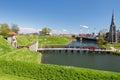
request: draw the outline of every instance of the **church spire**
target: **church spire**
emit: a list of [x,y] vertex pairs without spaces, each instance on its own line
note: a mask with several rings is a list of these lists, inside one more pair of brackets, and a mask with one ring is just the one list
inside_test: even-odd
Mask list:
[[114,12],[113,10],[112,15],[111,25],[115,25],[114,18]]
[[114,10],[112,13],[112,18],[110,27],[109,36],[109,42],[113,43],[117,42],[117,37],[116,26],[114,20]]

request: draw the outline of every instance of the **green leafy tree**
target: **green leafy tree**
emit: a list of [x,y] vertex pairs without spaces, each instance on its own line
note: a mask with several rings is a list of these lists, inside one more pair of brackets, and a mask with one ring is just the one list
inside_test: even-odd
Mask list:
[[4,36],[7,36],[9,31],[10,31],[10,29],[8,25],[9,24],[0,24],[0,34]]
[[13,24],[11,30],[18,34],[19,30],[19,28],[17,24]]
[[42,30],[42,34],[45,35],[50,35],[51,29],[49,28],[43,28]]
[[103,37],[99,37],[99,38],[97,42],[99,45],[104,45],[108,43]]

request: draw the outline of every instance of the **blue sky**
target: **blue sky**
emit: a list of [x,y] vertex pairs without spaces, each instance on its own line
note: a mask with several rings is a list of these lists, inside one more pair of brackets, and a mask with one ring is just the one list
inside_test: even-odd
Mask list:
[[[22,31],[20,31],[25,33],[30,32],[34,32],[39,30],[43,28],[44,27],[49,27],[55,33],[81,33],[82,30],[82,33],[87,33],[88,31],[91,33],[94,31],[98,32],[98,31],[102,29],[106,29],[109,30],[109,28],[111,21],[112,12],[114,9],[115,18],[115,22],[118,30],[120,27],[120,0],[0,0],[0,23],[6,23],[10,25],[15,24],[16,24],[20,27]],[[88,28],[81,28],[81,26],[79,25],[88,26]]]

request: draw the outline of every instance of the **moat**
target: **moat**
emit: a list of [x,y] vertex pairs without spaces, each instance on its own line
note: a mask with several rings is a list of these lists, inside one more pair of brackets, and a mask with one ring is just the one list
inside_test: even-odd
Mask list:
[[[120,63],[119,65],[120,60],[120,56],[104,54],[90,53],[92,54],[84,53],[79,53],[75,52],[73,53],[69,52],[65,53],[64,51],[60,53],[58,52],[54,52],[50,51],[52,52],[44,52],[42,55],[42,63],[49,64],[63,65],[68,66],[72,66],[86,68],[96,69],[100,70],[111,71],[120,72]],[[67,45],[68,46],[76,46],[74,47],[78,46],[82,47],[87,46],[93,46],[97,48],[100,47],[94,42],[89,42],[86,41],[82,42],[72,42]]]

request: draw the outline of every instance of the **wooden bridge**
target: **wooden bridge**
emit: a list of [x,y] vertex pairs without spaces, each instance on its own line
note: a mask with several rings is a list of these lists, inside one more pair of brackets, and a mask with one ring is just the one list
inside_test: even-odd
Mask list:
[[57,52],[62,53],[60,52],[71,53],[77,53],[75,52],[80,53],[99,53],[110,54],[116,51],[112,50],[100,49],[94,49],[80,48],[40,48],[36,51],[41,52],[52,52],[50,51],[55,52]]

